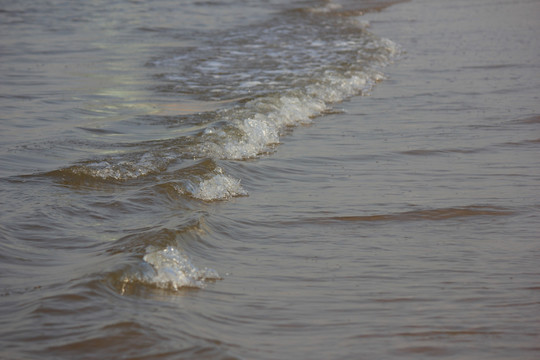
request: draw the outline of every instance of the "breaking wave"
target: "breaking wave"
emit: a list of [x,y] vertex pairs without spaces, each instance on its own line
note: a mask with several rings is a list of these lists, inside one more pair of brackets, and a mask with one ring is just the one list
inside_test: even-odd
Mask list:
[[[368,95],[376,83],[384,79],[383,69],[401,54],[401,48],[390,40],[379,37],[367,30],[369,24],[358,17],[359,12],[352,12],[328,1],[321,7],[286,10],[267,22],[247,25],[197,38],[197,46],[181,46],[173,51],[167,50],[146,62],[145,67],[152,75],[154,87],[150,90],[163,98],[172,99],[170,104],[142,105],[149,113],[135,115],[136,121],[122,123],[121,130],[104,128],[94,131],[86,126],[83,130],[108,146],[102,150],[96,141],[96,151],[87,158],[45,174],[68,186],[84,185],[99,188],[108,184],[129,185],[150,197],[164,192],[174,200],[187,201],[193,199],[204,202],[221,201],[248,194],[238,178],[226,172],[224,162],[255,159],[275,151],[282,136],[295,127],[311,123],[313,119],[332,111],[335,105],[354,96]],[[186,253],[171,245],[163,249],[149,248],[135,271],[126,272],[121,283],[125,285],[137,283],[175,290],[185,287],[203,288],[205,281],[220,278],[215,270],[195,267]],[[151,126],[147,137],[143,132]],[[167,111],[155,111],[160,106]],[[132,129],[142,123],[146,125]],[[133,130],[136,136],[128,134]]]
[[187,254],[173,246],[169,246],[164,249],[155,249],[151,247],[148,248],[137,271],[131,272],[126,272],[121,279],[121,292],[124,293],[133,285],[141,285],[168,290],[177,291],[183,288],[204,288],[206,282],[220,279],[218,272],[213,269],[205,267],[199,268],[195,266]]

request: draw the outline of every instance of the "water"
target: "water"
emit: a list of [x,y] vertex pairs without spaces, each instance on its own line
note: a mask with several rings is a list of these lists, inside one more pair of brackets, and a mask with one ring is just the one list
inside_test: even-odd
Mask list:
[[97,1],[77,3],[59,0],[46,2],[4,1],[0,8],[0,205],[0,357],[8,359],[132,358],[165,359],[399,358],[536,359],[540,353],[539,204],[540,45],[539,2],[534,0],[416,1],[395,4],[377,1],[271,1],[181,2]]

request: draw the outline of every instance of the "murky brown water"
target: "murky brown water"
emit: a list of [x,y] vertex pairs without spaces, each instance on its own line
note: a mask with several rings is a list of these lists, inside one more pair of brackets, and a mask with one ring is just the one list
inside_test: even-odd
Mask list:
[[540,156],[540,2],[532,0],[410,1],[359,16],[361,10],[382,7],[380,2],[244,2],[211,3],[158,1],[150,3],[118,1],[75,5],[56,0],[47,5],[19,1],[0,6],[0,173],[0,357],[7,359],[374,359],[383,358],[536,359],[540,354]]

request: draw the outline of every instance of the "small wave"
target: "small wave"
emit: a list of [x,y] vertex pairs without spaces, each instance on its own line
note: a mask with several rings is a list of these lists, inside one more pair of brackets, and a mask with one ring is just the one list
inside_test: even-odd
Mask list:
[[470,206],[433,209],[426,209],[409,211],[391,214],[381,214],[358,216],[339,216],[310,219],[311,222],[318,222],[322,223],[329,222],[373,222],[396,221],[414,221],[429,220],[436,221],[464,217],[487,216],[500,216],[511,215],[513,212],[505,208],[493,206],[481,206],[474,205]]
[[532,115],[534,116],[526,117],[524,118],[511,121],[511,123],[526,124],[539,124],[540,122],[540,115]]
[[507,142],[498,145],[501,146],[505,146],[503,147],[509,146],[513,146],[511,147],[518,146],[534,146],[536,149],[536,146],[539,142],[540,144],[540,138],[536,138],[538,139],[528,139],[519,141]]
[[177,190],[181,193],[186,193],[195,198],[206,201],[225,200],[233,197],[242,196],[246,196],[248,195],[247,191],[243,189],[239,180],[225,174],[224,174],[222,169],[218,167],[214,172],[213,176],[209,178],[194,182],[192,181],[186,181],[184,187],[178,187]]
[[[271,151],[271,145],[279,143],[280,134],[284,128],[310,122],[312,117],[318,115],[327,108],[325,102],[312,96],[292,93],[284,96],[274,95],[268,96],[248,102],[243,109],[239,109],[231,114],[224,114],[224,121],[218,122],[206,128],[198,151],[203,155],[217,158],[235,160],[252,158],[262,153]],[[233,116],[235,120],[228,120]]]
[[329,15],[346,17],[355,16],[359,16],[369,12],[378,12],[392,5],[407,1],[408,0],[391,0],[377,1],[355,2],[354,1],[348,2],[336,3],[330,0],[326,0],[324,5],[313,7],[309,7],[305,9],[299,9],[299,11],[305,11],[319,15]]
[[444,347],[432,346],[413,346],[411,347],[405,347],[394,350],[394,354],[401,356],[429,356],[433,357],[450,356],[456,354],[456,350]]
[[223,169],[212,158],[207,158],[184,167],[166,175],[160,177],[165,180],[155,185],[158,191],[166,193],[170,196],[181,195],[186,195],[193,198],[206,201],[226,200],[233,197],[242,196],[247,196],[248,192],[241,186],[241,181],[225,173]]
[[312,12],[317,14],[320,13],[328,13],[341,10],[342,9],[342,5],[334,3],[330,1],[327,2],[327,3],[322,6],[318,7],[315,7],[307,8],[307,11]]
[[466,336],[483,335],[497,336],[503,334],[503,332],[499,331],[490,330],[486,328],[469,328],[471,329],[455,330],[434,330],[411,332],[403,332],[395,333],[391,332],[381,333],[376,333],[361,335],[352,337],[356,339],[367,338],[378,338],[397,337],[395,336],[404,337],[410,337],[429,338],[452,337]]
[[39,290],[41,289],[41,288],[40,284],[36,286],[24,288],[1,288],[0,291],[0,297],[5,297],[15,295],[20,295]]
[[196,267],[185,253],[173,246],[169,246],[164,249],[158,250],[151,248],[148,249],[139,270],[132,274],[126,274],[121,280],[122,284],[121,293],[124,294],[128,288],[134,285],[143,285],[168,290],[178,291],[183,288],[204,288],[207,281],[220,279],[218,272],[212,269],[205,267],[200,269]]
[[456,149],[449,148],[451,149],[417,149],[399,152],[404,155],[423,156],[429,156],[445,154],[453,153],[464,154],[472,154],[480,152],[485,149],[477,148],[478,149],[472,148],[465,148],[461,149],[455,148]]
[[[204,101],[223,101],[227,99],[246,99],[231,109],[218,110],[212,115],[216,118],[194,138],[194,147],[190,149],[194,157],[208,157],[230,160],[239,160],[253,158],[272,151],[286,128],[308,123],[315,117],[320,116],[331,110],[332,106],[353,96],[368,94],[376,83],[385,77],[380,70],[394,60],[402,52],[400,47],[388,39],[375,36],[366,30],[367,23],[351,17],[346,21],[330,16],[309,15],[293,12],[285,14],[271,23],[221,34],[213,40],[196,48],[182,49],[183,53],[154,60],[151,64],[166,71],[158,77],[166,82],[162,91],[190,94]],[[340,5],[328,2],[314,12],[333,12],[339,10]]]
[[283,95],[277,94],[272,94],[247,102],[243,109],[236,109],[231,113],[222,114],[222,121],[218,121],[207,127],[201,137],[201,141],[198,148],[199,155],[231,160],[238,160],[252,158],[272,150],[272,145],[279,143],[280,136],[285,128],[310,123],[314,117],[320,116],[329,110],[331,105],[344,100],[358,94],[367,94],[372,88],[376,82],[380,81],[385,77],[377,70],[366,70],[352,74],[342,75],[333,71],[327,71],[322,79],[303,88],[289,91]]
[[[167,138],[120,144],[115,154],[84,161],[49,173],[67,184],[91,184],[105,182],[120,182],[152,176],[160,177],[169,175],[170,168],[190,159],[242,160],[255,158],[272,152],[288,128],[310,123],[315,118],[331,111],[333,105],[354,96],[368,94],[376,83],[384,78],[381,69],[393,61],[401,52],[400,47],[388,39],[378,37],[365,29],[366,24],[351,18],[347,21],[329,16],[286,13],[270,23],[233,30],[220,34],[197,47],[183,48],[181,54],[167,55],[151,63],[165,73],[155,75],[167,83],[163,91],[190,95],[185,104],[161,105],[153,113],[144,116],[145,122],[175,126],[176,131],[167,133]],[[209,177],[180,179],[179,192],[206,201],[227,199],[248,194],[235,179],[218,171]],[[339,10],[333,3],[326,3],[324,9]]]
[[77,184],[83,182],[100,181],[122,181],[134,179],[152,174],[156,174],[166,169],[170,163],[175,157],[165,154],[156,154],[150,152],[139,154],[129,154],[93,161],[87,161],[76,164],[69,167],[53,171],[46,174],[51,176],[60,178],[64,181],[71,184]]

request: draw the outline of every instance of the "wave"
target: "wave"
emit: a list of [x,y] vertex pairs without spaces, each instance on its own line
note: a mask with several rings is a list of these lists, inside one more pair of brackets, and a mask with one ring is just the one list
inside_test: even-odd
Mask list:
[[[174,201],[178,195],[186,203],[220,201],[248,194],[239,179],[226,172],[222,162],[254,159],[273,152],[283,136],[292,128],[311,123],[313,119],[332,111],[334,105],[355,96],[368,95],[374,86],[385,77],[382,70],[403,52],[392,40],[379,37],[367,30],[369,24],[329,3],[319,10],[282,12],[267,22],[242,26],[199,39],[197,47],[183,47],[157,55],[146,63],[146,69],[153,74],[155,86],[150,89],[161,99],[178,99],[177,103],[150,105],[145,101],[142,107],[150,112],[140,115],[135,121],[123,123],[121,132],[104,127],[99,130],[83,127],[82,132],[106,138],[108,147],[96,149],[95,156],[43,174],[67,186],[87,186],[95,188],[129,185],[148,196],[163,193]],[[150,236],[141,247],[130,237],[126,248],[136,253],[135,265],[126,266],[109,277],[115,289],[124,294],[140,287],[178,291],[184,288],[203,288],[206,283],[221,278],[215,269],[196,267],[181,243],[169,238],[164,242]],[[145,137],[145,127],[135,129],[137,137],[129,136],[130,127],[140,123],[153,127]]]
[[451,153],[466,154],[472,154],[484,151],[484,149],[478,148],[465,148],[461,149],[457,148],[453,149],[454,148],[449,148],[445,149],[417,149],[405,151],[400,152],[400,154],[407,155],[421,156],[425,156],[442,155]]
[[345,19],[329,14],[299,13],[292,11],[259,26],[244,27],[219,36],[200,47],[181,49],[182,53],[155,59],[148,65],[163,71],[156,76],[167,84],[157,90],[162,92],[186,95],[203,100],[223,101],[227,99],[242,99],[232,109],[218,110],[213,114],[214,120],[195,136],[192,155],[198,157],[205,156],[229,160],[237,160],[253,158],[273,150],[285,128],[308,123],[331,109],[332,105],[356,95],[368,94],[374,85],[385,77],[380,70],[394,60],[401,52],[400,46],[387,39],[380,38],[366,30],[366,23],[352,17]]
[[359,216],[336,216],[311,218],[306,221],[319,223],[338,222],[379,222],[402,221],[423,221],[427,220],[436,221],[465,217],[490,216],[505,216],[510,215],[514,212],[508,209],[496,206],[482,205],[471,205],[471,206],[443,208],[435,209],[424,209],[388,214],[361,215]]
[[135,281],[165,289],[177,290],[184,287],[203,288],[206,281],[220,279],[219,274],[214,270],[206,267],[201,269],[195,267],[189,257],[178,249],[172,246],[168,246],[167,248],[160,250],[149,249],[147,254],[143,258],[144,263],[141,267],[143,270],[131,276],[126,276],[122,282],[127,283]]
[[123,181],[133,179],[158,173],[167,169],[169,164],[175,158],[171,156],[163,156],[150,152],[140,154],[131,154],[101,159],[94,161],[87,161],[62,169],[47,173],[47,175],[60,178],[70,183],[87,180],[100,180]]
[[206,267],[200,268],[194,265],[189,255],[183,250],[171,245],[161,248],[149,245],[144,256],[134,264],[124,267],[116,272],[110,273],[106,276],[112,287],[122,295],[126,295],[146,289],[150,290],[157,289],[168,291],[177,291],[190,288],[195,289],[201,289],[205,287],[208,282],[222,279],[217,271],[211,268]]
[[246,196],[249,194],[242,187],[239,180],[227,175],[223,174],[221,168],[218,168],[217,173],[210,178],[199,182],[193,183],[188,182],[184,189],[178,188],[179,193],[187,193],[193,197],[198,199],[207,201],[220,200],[224,200],[238,196]]
[[[118,144],[116,149],[107,149],[110,155],[82,161],[70,166],[47,173],[68,185],[94,184],[129,181],[171,174],[171,170],[195,159],[230,160],[247,160],[271,153],[280,142],[280,138],[289,128],[310,123],[312,119],[331,111],[334,104],[354,96],[368,94],[376,83],[385,78],[381,69],[393,61],[401,52],[400,47],[390,40],[378,37],[366,30],[366,23],[354,17],[345,18],[337,15],[337,8],[329,12],[285,12],[270,22],[255,26],[244,27],[211,37],[199,47],[180,49],[181,54],[165,55],[148,62],[159,73],[155,76],[168,85],[155,90],[179,96],[189,95],[189,103],[221,104],[222,108],[208,107],[209,111],[180,113],[176,116],[153,114],[145,115],[142,120],[171,128],[171,120],[178,125],[168,138]],[[181,176],[176,179],[178,192],[205,201],[248,195],[237,180],[220,169],[212,169],[210,176],[186,179]]]

